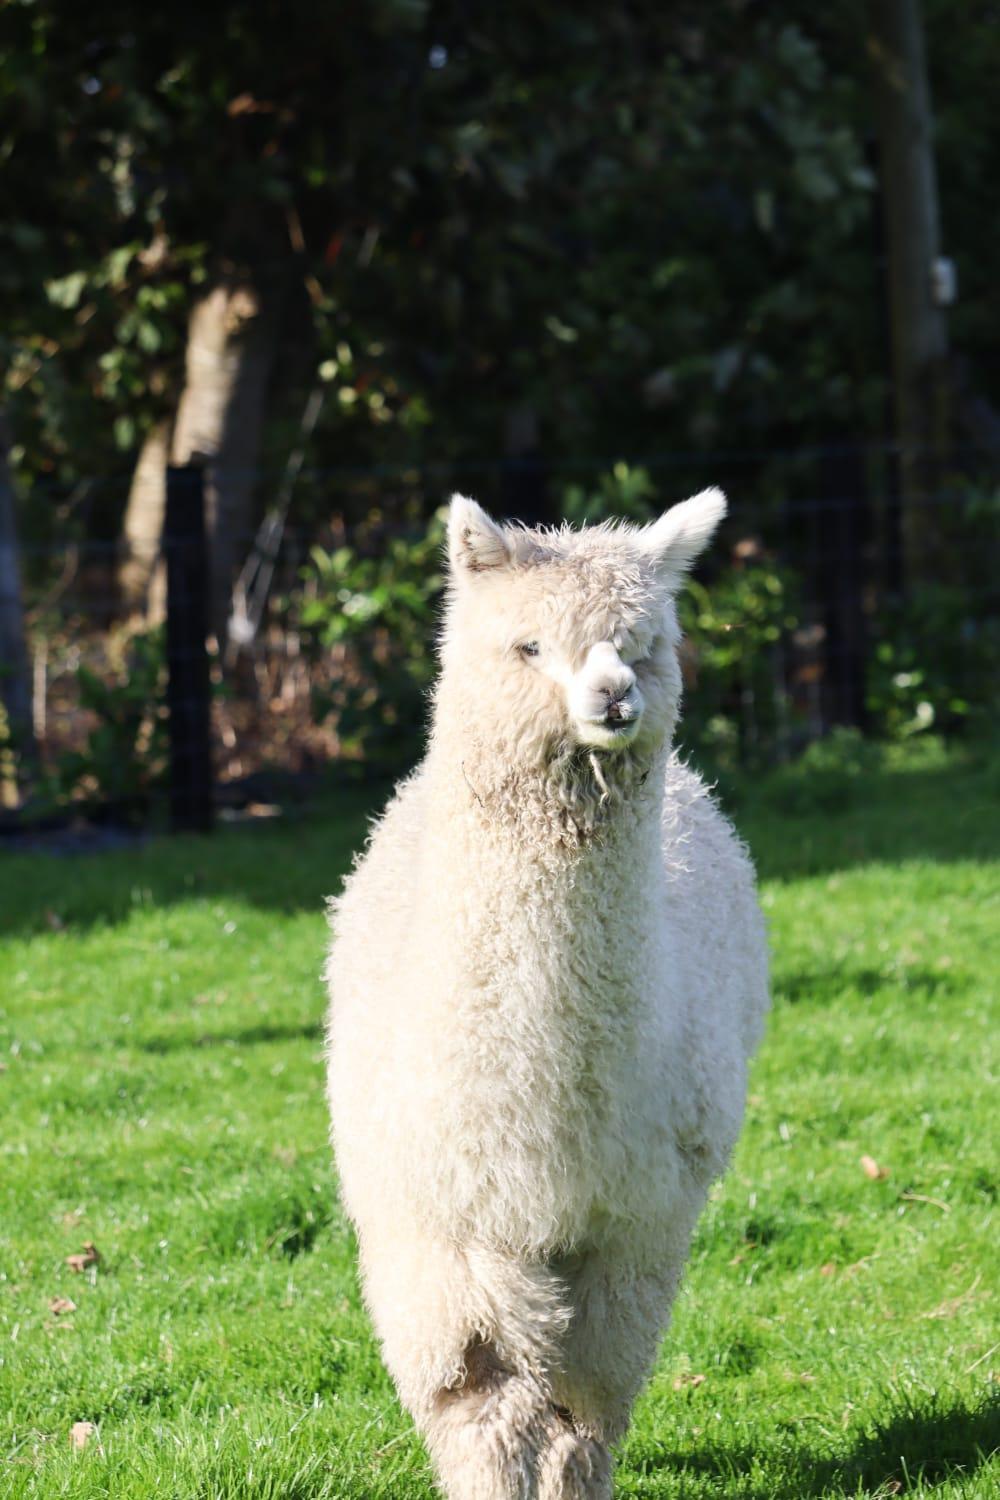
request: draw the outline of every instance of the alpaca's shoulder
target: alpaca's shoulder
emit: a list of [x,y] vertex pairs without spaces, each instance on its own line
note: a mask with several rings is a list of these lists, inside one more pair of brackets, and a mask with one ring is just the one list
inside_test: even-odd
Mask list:
[[330,903],[332,912],[342,912],[371,895],[385,900],[390,891],[397,902],[413,880],[414,868],[418,861],[425,819],[426,786],[422,768],[418,768],[398,783],[384,809],[372,821],[366,842],[355,858],[353,869],[346,879],[342,894]]
[[723,865],[731,872],[741,868],[753,880],[753,871],[749,853],[728,818],[716,802],[711,789],[699,775],[674,755],[667,763],[662,816],[662,831],[664,854],[669,873],[690,874],[694,863],[704,868]]
[[700,777],[674,758],[667,766],[662,831],[664,861],[674,930],[683,935],[682,951],[699,998],[699,1025],[711,1027],[707,1017],[713,1013],[722,1032],[738,1038],[747,1056],[758,1043],[768,1002],[768,965],[766,928],[756,893],[755,870],[748,850]]

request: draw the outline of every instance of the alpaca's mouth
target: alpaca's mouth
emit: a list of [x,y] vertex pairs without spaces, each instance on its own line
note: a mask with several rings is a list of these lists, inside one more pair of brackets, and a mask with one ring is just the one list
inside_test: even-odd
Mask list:
[[612,707],[601,721],[603,727],[616,733],[631,733],[638,727],[639,717],[636,713],[624,713],[619,706]]
[[579,721],[577,725],[577,737],[581,743],[592,748],[607,750],[613,750],[623,748],[632,743],[636,736],[641,720],[641,713],[626,719],[610,713],[599,719]]

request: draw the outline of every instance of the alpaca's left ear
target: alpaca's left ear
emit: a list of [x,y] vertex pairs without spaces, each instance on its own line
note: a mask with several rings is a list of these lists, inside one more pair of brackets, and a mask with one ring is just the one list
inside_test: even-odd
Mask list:
[[646,552],[655,557],[664,576],[671,582],[679,582],[707,545],[727,510],[726,497],[719,488],[710,488],[674,506],[641,532],[641,541]]

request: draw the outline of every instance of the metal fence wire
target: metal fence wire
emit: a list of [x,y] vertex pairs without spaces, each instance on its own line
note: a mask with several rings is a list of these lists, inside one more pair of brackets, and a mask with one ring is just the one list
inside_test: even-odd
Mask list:
[[[1,826],[74,816],[206,830],[220,810],[265,810],[284,795],[307,795],[330,773],[394,772],[419,752],[438,608],[430,592],[407,622],[404,659],[393,612],[360,598],[356,579],[324,598],[331,585],[309,562],[314,545],[375,568],[390,546],[417,538],[434,507],[425,475],[419,504],[399,505],[400,484],[380,484],[365,475],[369,507],[380,519],[351,527],[331,502],[329,519],[306,530],[266,522],[235,549],[245,560],[228,642],[220,646],[208,629],[210,558],[201,470],[171,469],[160,555],[139,559],[150,577],[144,612],[127,609],[120,584],[129,564],[119,545],[92,543],[24,548],[22,589],[33,702],[33,754],[0,761]],[[685,595],[683,747],[702,763],[753,766],[786,762],[839,726],[878,734],[961,733],[988,714],[997,683],[1000,610],[996,497],[970,486],[926,497],[923,556],[910,544],[904,568],[898,513],[889,502],[873,507],[832,453],[824,493],[736,508]]]

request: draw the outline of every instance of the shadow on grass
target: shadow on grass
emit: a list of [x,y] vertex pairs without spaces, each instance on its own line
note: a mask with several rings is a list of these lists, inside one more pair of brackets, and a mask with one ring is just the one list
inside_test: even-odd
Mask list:
[[38,854],[0,855],[0,935],[69,934],[118,924],[145,914],[183,903],[218,906],[222,916],[229,900],[289,916],[308,911],[321,920],[326,899],[338,891],[355,852],[364,842],[368,819],[388,795],[383,787],[380,797],[367,786],[293,817],[234,827],[221,826],[210,836],[183,835],[158,837],[133,848],[69,859]]
[[136,1049],[160,1055],[206,1047],[223,1046],[244,1047],[300,1040],[319,1042],[323,1036],[323,1027],[318,1024],[304,1024],[295,1026],[263,1025],[249,1028],[236,1032],[216,1033],[206,1032],[195,1035],[184,1033],[168,1036],[150,1037],[133,1043]]
[[[265,911],[322,913],[324,899],[338,890],[356,849],[363,844],[368,816],[387,801],[388,786],[365,786],[290,818],[251,827],[223,828],[210,837],[182,836],[156,838],[138,847],[67,860],[34,854],[0,855],[0,930],[9,934],[76,930],[123,922],[140,911],[189,902],[239,901]],[[797,786],[797,798],[787,801],[783,773],[744,783],[730,802],[731,815],[754,855],[761,877],[781,880],[849,869],[872,862],[989,860],[1000,850],[996,766],[953,762],[920,771],[872,771],[847,779],[832,800],[828,778],[817,805],[809,805],[807,778]]]
[[[807,1002],[823,1003],[837,1001],[849,989],[867,997],[874,996],[894,979],[881,970],[870,968],[853,968],[843,964],[824,970],[802,971],[775,977],[773,987],[775,997],[792,1004]],[[946,997],[967,991],[967,981],[952,974],[927,968],[908,965],[894,980],[911,994],[923,998]]]
[[782,1448],[771,1463],[767,1449],[739,1449],[730,1444],[703,1447],[693,1454],[680,1457],[665,1455],[661,1461],[646,1459],[641,1467],[647,1474],[666,1468],[703,1475],[716,1494],[716,1486],[745,1500],[816,1500],[820,1497],[855,1496],[858,1492],[896,1495],[940,1484],[959,1475],[971,1476],[1000,1449],[1000,1394],[990,1393],[975,1407],[938,1401],[893,1412],[841,1453],[818,1455],[805,1446]]

